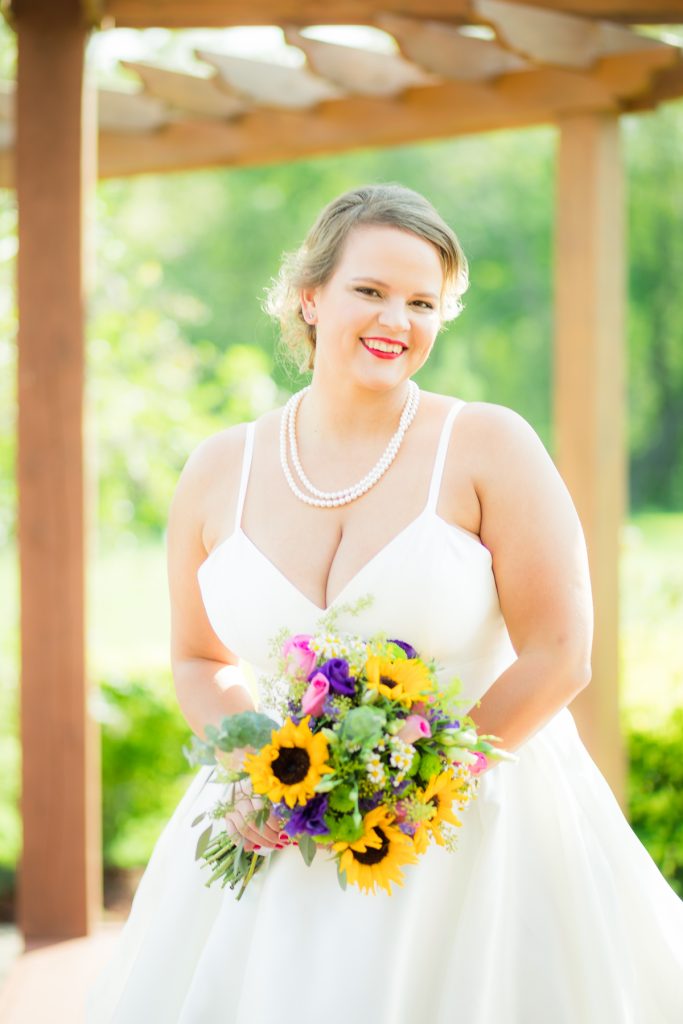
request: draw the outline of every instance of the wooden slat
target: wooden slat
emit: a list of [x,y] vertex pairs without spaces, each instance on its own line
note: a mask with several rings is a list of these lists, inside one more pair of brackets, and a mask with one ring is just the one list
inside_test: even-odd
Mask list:
[[[221,27],[252,25],[371,24],[376,15],[390,10],[404,15],[457,24],[472,19],[469,0],[400,0],[400,5],[389,5],[386,0],[326,0],[325,4],[316,0],[259,0],[258,4],[244,0],[105,0],[105,10],[117,26],[140,28],[159,26],[171,28],[196,27]],[[527,0],[530,6],[630,24],[675,24],[683,21],[683,0],[564,0]]]
[[615,53],[632,53],[642,49],[657,48],[665,45],[650,37],[643,36],[623,27],[599,21],[592,21],[563,13],[542,10],[528,5],[500,0],[473,0],[474,10],[495,27],[500,42],[522,56],[536,62],[576,68],[590,68],[599,57]]
[[312,68],[323,77],[333,82],[346,92],[362,95],[384,97],[398,96],[408,88],[430,84],[435,81],[434,76],[397,54],[376,52],[325,42],[305,36],[296,29],[290,28],[284,32],[288,43],[299,48],[305,53]]
[[167,104],[156,98],[140,92],[132,93],[120,90],[100,89],[98,93],[98,121],[101,130],[107,131],[132,133],[153,131],[167,124],[174,118]]
[[248,109],[248,104],[229,91],[224,85],[219,75],[214,74],[209,79],[164,68],[146,63],[131,61],[120,61],[121,65],[136,73],[143,83],[147,94],[174,109],[204,117],[229,118],[239,116]]
[[561,123],[556,200],[554,409],[555,417],[555,459],[579,512],[588,546],[595,611],[595,640],[593,650],[593,681],[570,706],[586,745],[623,806],[625,769],[619,722],[618,589],[619,541],[626,501],[624,342],[625,278],[624,201],[618,118],[591,115],[565,118]]
[[18,475],[21,590],[21,708],[23,845],[19,873],[19,921],[25,939],[87,935],[101,911],[100,779],[97,730],[87,713],[84,608],[85,537],[83,427],[84,335],[83,224],[85,182],[94,179],[95,115],[83,116],[83,67],[86,36],[77,3],[50,9],[51,29],[45,32],[42,3],[25,4],[18,28],[17,146],[19,233],[18,274]]
[[312,72],[307,67],[293,67],[198,50],[196,56],[215,67],[231,89],[253,102],[284,109],[303,109],[315,106],[321,102],[339,97],[343,93],[337,86]]
[[528,62],[504,49],[495,42],[463,34],[458,27],[445,24],[391,14],[383,14],[377,18],[377,25],[395,38],[404,54],[417,64],[436,74],[457,80],[474,81],[484,81],[505,73],[529,68]]

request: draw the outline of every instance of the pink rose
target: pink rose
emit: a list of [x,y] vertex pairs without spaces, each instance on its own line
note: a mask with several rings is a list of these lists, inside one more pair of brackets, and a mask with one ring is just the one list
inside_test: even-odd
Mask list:
[[469,765],[469,770],[472,775],[478,775],[485,771],[489,767],[487,756],[479,752],[472,752],[476,758],[476,762]]
[[328,679],[321,673],[316,673],[311,680],[308,688],[302,699],[302,710],[305,715],[319,716],[322,712],[323,706],[329,692],[330,685]]
[[307,677],[313,668],[316,660],[316,654],[309,647],[312,636],[308,634],[297,634],[288,638],[283,645],[282,653],[288,664],[288,672],[293,675],[300,674]]
[[406,743],[413,743],[419,739],[432,737],[431,728],[429,721],[419,714],[411,714],[405,719],[405,723],[399,731],[397,736]]

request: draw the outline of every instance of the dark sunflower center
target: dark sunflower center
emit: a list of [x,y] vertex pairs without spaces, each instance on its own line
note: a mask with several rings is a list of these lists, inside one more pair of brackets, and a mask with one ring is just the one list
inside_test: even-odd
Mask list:
[[281,747],[277,757],[272,763],[271,768],[274,775],[285,785],[294,785],[304,780],[310,768],[310,758],[308,753],[305,749],[298,747]]
[[380,682],[391,689],[397,685],[396,681],[390,677],[385,675],[380,675]]
[[384,860],[388,853],[390,844],[388,839],[381,827],[375,826],[374,830],[381,839],[381,846],[378,848],[368,848],[365,852],[361,852],[352,850],[353,857],[360,863],[366,865],[374,865]]

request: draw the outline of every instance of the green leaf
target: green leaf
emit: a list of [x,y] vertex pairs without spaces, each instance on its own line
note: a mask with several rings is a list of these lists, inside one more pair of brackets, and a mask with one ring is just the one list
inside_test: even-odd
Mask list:
[[364,832],[364,826],[359,814],[357,814],[359,821],[354,821],[357,812],[352,815],[347,815],[339,816],[328,811],[325,815],[324,819],[330,831],[331,838],[335,841],[354,842],[361,838]]
[[195,827],[198,824],[206,817],[207,812],[203,812],[195,818],[191,823],[191,827]]
[[254,821],[256,827],[261,828],[267,821],[271,813],[271,805],[266,805],[259,809],[255,814]]
[[345,891],[347,887],[347,876],[345,871],[341,869],[337,861],[337,874],[338,882],[342,890]]
[[425,783],[429,781],[431,777],[439,773],[441,769],[441,761],[438,755],[429,751],[421,756],[418,771],[419,778]]
[[[218,748],[226,753],[238,748],[250,746],[258,750],[271,741],[272,732],[279,729],[279,724],[265,714],[253,711],[248,711],[223,717],[213,742]],[[214,727],[207,727],[206,731],[209,736],[209,729]]]
[[329,800],[329,805],[333,810],[341,812],[351,811],[357,806],[351,794],[350,786],[340,786],[331,792]]
[[326,775],[315,786],[315,792],[320,793],[330,792],[337,786],[338,786],[341,780],[331,775]]
[[183,754],[188,762],[192,767],[199,765],[208,765],[216,763],[212,745],[200,740],[196,735],[192,735],[190,739],[190,746],[183,745],[182,750]]
[[312,837],[305,833],[302,833],[298,838],[298,844],[300,852],[307,866],[310,866],[317,852],[317,846]]
[[195,860],[199,860],[203,855],[209,843],[212,831],[213,825],[209,825],[200,835],[197,842],[195,854]]

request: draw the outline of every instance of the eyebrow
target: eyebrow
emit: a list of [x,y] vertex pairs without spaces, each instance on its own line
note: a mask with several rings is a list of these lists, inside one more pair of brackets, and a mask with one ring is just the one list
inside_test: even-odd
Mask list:
[[[351,281],[355,282],[358,281],[362,281],[371,282],[378,285],[383,288],[389,288],[389,285],[384,282],[369,276],[353,277]],[[416,292],[412,294],[424,297],[430,298],[434,300],[438,300],[438,296],[436,294],[429,292]]]

